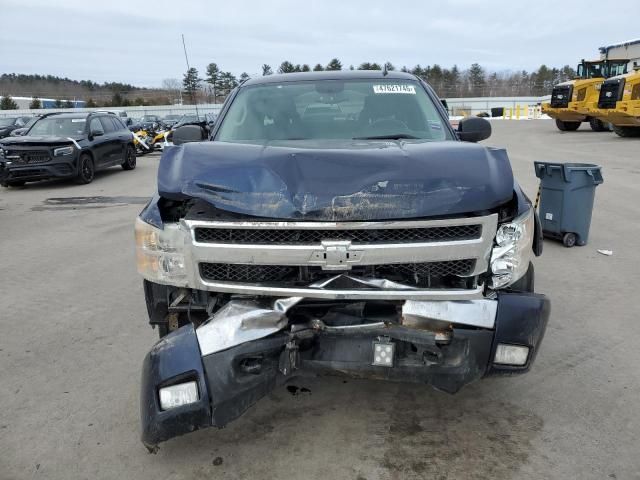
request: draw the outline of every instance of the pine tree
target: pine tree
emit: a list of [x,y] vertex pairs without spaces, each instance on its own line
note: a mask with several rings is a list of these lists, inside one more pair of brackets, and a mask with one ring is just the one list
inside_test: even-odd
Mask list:
[[191,98],[192,103],[196,104],[196,93],[200,86],[203,79],[199,78],[197,68],[192,67],[184,74],[183,81],[183,85],[185,93]]
[[292,73],[296,71],[296,68],[291,62],[287,61],[283,61],[280,65],[278,69],[278,73]]
[[364,62],[365,63],[361,63],[358,67],[358,70],[380,70],[382,69],[380,65],[376,63]]
[[123,98],[121,94],[118,92],[117,92],[112,96],[111,105],[114,106],[122,106],[123,102]]
[[250,79],[250,77],[248,73],[244,72],[240,75],[239,79],[239,83],[243,83],[248,80]]
[[40,109],[43,107],[42,106],[41,102],[37,96],[34,96],[31,101],[29,105],[29,109]]
[[8,96],[3,96],[1,100],[0,101],[0,110],[13,110],[18,109],[18,105],[17,104],[11,97],[12,96],[6,95]]
[[262,67],[262,76],[266,76],[274,74],[273,73],[271,66],[267,64],[263,64]]
[[216,104],[218,94],[220,93],[221,87],[221,72],[216,63],[210,63],[207,67],[206,74],[207,76],[205,80],[210,85],[213,92],[214,102]]
[[319,63],[314,66],[313,71],[324,71],[324,67]]
[[327,65],[325,69],[325,70],[329,71],[333,71],[342,70],[342,65],[338,58],[333,58]]

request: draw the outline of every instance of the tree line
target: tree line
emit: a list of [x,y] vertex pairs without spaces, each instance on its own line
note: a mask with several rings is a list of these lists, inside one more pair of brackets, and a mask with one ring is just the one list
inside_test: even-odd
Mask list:
[[[549,95],[555,84],[574,78],[576,74],[575,70],[568,65],[559,68],[542,65],[534,71],[506,71],[500,72],[488,71],[478,63],[474,63],[469,68],[461,69],[456,65],[446,68],[436,64],[424,66],[418,64],[411,68],[404,66],[399,70],[411,73],[423,79],[431,85],[439,96],[444,98],[459,97],[533,96]],[[200,101],[215,102],[226,97],[228,93],[240,83],[251,77],[244,71],[237,80],[233,73],[221,71],[216,62],[207,65],[205,78],[200,78],[198,70],[192,67],[184,75],[182,83],[183,93],[192,102]],[[312,67],[308,64],[295,64],[285,59],[275,71],[282,74],[299,72],[343,70],[343,63],[337,58],[333,58],[325,65],[318,63]],[[392,71],[397,69],[390,61],[381,64],[374,62],[363,62],[357,66],[349,65],[348,70],[383,70]],[[271,75],[275,72],[270,65],[264,63],[261,67],[261,76]]]
[[[237,77],[231,72],[222,70],[215,62],[206,66],[203,79],[196,68],[190,68],[180,80],[173,78],[164,79],[160,88],[141,88],[127,83],[113,82],[100,83],[89,80],[77,80],[49,75],[0,74],[0,109],[14,109],[18,107],[9,95],[34,97],[31,109],[42,105],[38,98],[56,98],[56,106],[65,107],[71,105],[71,99],[85,100],[87,107],[117,107],[162,105],[180,103],[219,103],[238,85],[251,77],[245,71]],[[447,98],[455,97],[538,96],[549,94],[555,84],[575,77],[575,70],[567,65],[559,68],[542,65],[534,71],[490,71],[475,63],[467,68],[459,68],[456,64],[448,68],[436,64],[423,66],[419,64],[412,67],[402,66],[399,70],[412,73],[428,82],[440,97]],[[285,73],[332,70],[397,70],[392,63],[363,62],[358,65],[344,66],[337,57],[324,64],[298,64],[285,60],[275,67],[264,63],[255,76]]]

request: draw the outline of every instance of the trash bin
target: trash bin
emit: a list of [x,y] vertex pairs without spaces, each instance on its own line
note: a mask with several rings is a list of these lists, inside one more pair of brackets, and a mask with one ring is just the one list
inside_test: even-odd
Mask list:
[[541,221],[543,233],[546,237],[561,239],[565,247],[581,246],[585,245],[588,239],[595,194],[595,187],[603,182],[601,167],[593,164],[569,163],[534,162],[536,176],[540,179],[540,201],[539,216]]
[[492,108],[491,109],[491,116],[494,117],[500,117],[504,116],[504,107],[494,107]]

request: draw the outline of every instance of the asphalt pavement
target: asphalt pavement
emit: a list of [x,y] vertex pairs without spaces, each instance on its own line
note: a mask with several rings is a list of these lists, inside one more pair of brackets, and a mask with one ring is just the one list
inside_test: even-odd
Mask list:
[[[141,284],[134,265],[133,221],[148,197],[154,193],[159,154],[138,158],[138,169],[129,172],[116,168],[97,174],[93,183],[82,187],[66,180],[28,185],[23,188],[0,189],[0,479],[288,479],[601,479],[640,479],[640,301],[636,288],[640,283],[640,139],[622,139],[611,133],[592,133],[585,124],[578,132],[560,133],[550,121],[493,121],[494,135],[484,144],[507,147],[518,180],[532,199],[537,191],[533,160],[598,163],[603,166],[604,184],[598,187],[589,245],[567,249],[557,242],[545,241],[544,255],[536,261],[536,290],[550,296],[553,310],[545,339],[533,370],[525,376],[486,379],[468,386],[455,396],[437,392],[427,386],[311,377],[298,378],[273,392],[226,429],[206,429],[162,444],[158,454],[150,455],[139,441],[138,397],[141,361],[158,336],[148,325]],[[601,255],[596,249],[613,250],[613,256]]]

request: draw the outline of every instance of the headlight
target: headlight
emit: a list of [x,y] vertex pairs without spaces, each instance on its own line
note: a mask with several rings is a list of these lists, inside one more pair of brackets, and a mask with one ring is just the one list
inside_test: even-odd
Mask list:
[[493,274],[491,284],[494,289],[505,287],[514,283],[522,277],[527,272],[533,253],[532,247],[534,234],[534,210],[530,207],[527,212],[510,222],[499,226],[496,235],[496,246],[492,249],[491,260],[491,270]]
[[187,274],[185,266],[184,249],[184,235],[178,224],[167,224],[162,230],[144,222],[138,217],[135,225],[136,257],[138,272],[147,280],[159,283],[180,286],[187,286]]
[[0,158],[4,158],[5,154],[4,149],[0,148]]
[[73,154],[74,150],[74,146],[65,146],[67,147],[62,147],[54,149],[54,156],[62,156],[69,155]]

